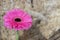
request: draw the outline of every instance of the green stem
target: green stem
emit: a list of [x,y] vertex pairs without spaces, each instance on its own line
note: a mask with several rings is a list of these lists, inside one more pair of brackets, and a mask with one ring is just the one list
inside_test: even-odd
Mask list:
[[16,33],[16,40],[19,40],[18,30]]

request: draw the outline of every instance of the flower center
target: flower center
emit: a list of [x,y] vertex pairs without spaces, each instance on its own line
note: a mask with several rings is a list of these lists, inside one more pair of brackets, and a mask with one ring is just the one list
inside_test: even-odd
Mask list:
[[17,22],[21,22],[21,19],[20,18],[16,18],[15,21]]

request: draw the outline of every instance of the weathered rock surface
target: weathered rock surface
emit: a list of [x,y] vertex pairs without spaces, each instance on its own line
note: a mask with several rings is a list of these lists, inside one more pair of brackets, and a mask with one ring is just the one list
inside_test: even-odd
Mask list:
[[[1,37],[0,35],[0,40],[16,40],[16,31],[12,31],[11,29],[11,31],[7,29],[3,26],[3,16],[4,16],[6,11],[14,8],[21,8],[28,12],[32,15],[33,20],[33,24],[32,28],[26,31],[19,31],[19,40],[60,40],[60,0],[0,0],[0,33]],[[38,16],[37,17],[37,15],[38,15]]]

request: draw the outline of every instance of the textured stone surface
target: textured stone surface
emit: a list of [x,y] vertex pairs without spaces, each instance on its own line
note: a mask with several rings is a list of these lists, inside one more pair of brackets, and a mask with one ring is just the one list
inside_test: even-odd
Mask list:
[[[59,28],[60,30],[60,0],[0,0],[0,33],[1,37],[0,35],[0,40],[16,40],[16,32],[15,31],[11,31],[5,28],[4,29],[3,22],[2,16],[3,17],[4,16],[6,11],[14,8],[21,8],[28,12],[32,15],[33,20],[33,24],[32,28],[26,31],[19,31],[19,40],[47,40],[45,39],[50,40],[60,40],[60,33],[59,35],[60,31]],[[32,1],[32,2],[31,3],[31,1]]]

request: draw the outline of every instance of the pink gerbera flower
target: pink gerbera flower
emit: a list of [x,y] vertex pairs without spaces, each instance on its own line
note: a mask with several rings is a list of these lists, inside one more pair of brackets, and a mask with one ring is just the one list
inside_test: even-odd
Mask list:
[[19,8],[15,9],[14,9],[7,11],[3,18],[5,27],[10,29],[21,30],[29,30],[27,29],[31,28],[32,24],[32,20],[31,15],[30,15],[26,12],[21,9],[17,9]]

